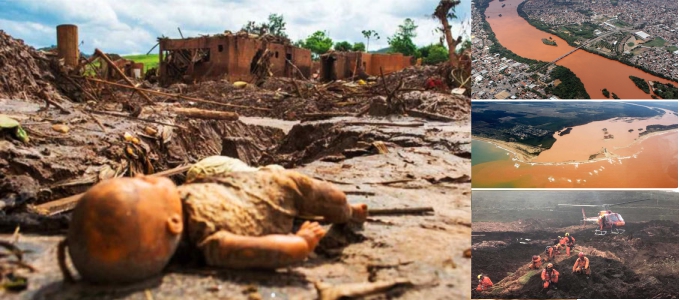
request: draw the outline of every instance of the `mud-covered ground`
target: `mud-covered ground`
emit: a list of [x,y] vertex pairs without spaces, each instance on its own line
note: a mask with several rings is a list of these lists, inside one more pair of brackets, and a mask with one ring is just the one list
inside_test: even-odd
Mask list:
[[[486,194],[474,199],[474,206],[493,208],[480,213],[474,212],[472,246],[473,252],[472,271],[474,275],[482,273],[487,274],[496,285],[488,292],[481,293],[473,291],[472,298],[597,298],[602,299],[625,298],[651,299],[655,298],[674,299],[679,295],[679,252],[677,241],[679,234],[679,223],[675,220],[637,220],[633,211],[622,213],[627,222],[625,233],[617,235],[609,234],[602,236],[594,236],[594,225],[578,226],[578,219],[565,214],[559,219],[557,213],[537,208],[535,204],[540,201],[528,192],[514,192],[513,197],[509,197],[502,205],[498,204],[501,200]],[[562,236],[568,231],[576,240],[575,253],[583,251],[590,260],[592,275],[590,279],[572,273],[572,267],[577,257],[573,253],[569,258],[564,251],[554,261],[555,267],[560,273],[558,289],[546,291],[542,289],[539,273],[529,272],[528,268],[532,255],[543,255],[546,245],[553,245],[557,236]],[[655,211],[661,216],[664,210],[677,208],[679,201],[670,199],[674,193],[654,192],[658,203],[646,203],[637,217],[646,218]],[[544,201],[559,202],[559,192],[540,192],[540,196],[549,196]],[[614,196],[619,200],[622,192],[598,192],[603,199]],[[626,197],[641,197],[643,192],[626,192]],[[513,221],[504,221],[506,214],[523,219]],[[497,220],[502,222],[476,221],[477,217],[484,220]],[[555,217],[554,219],[544,219],[545,215]],[[472,288],[476,288],[477,281],[473,281]],[[643,206],[638,203],[629,205]]]
[[[234,89],[231,83],[219,81],[163,88],[144,82],[141,86],[227,104],[241,105],[265,109],[235,108],[151,95],[154,105],[148,105],[127,90],[100,85],[88,85],[73,77],[99,100],[86,99],[84,91],[64,83],[63,75],[53,69],[45,56],[3,34],[0,38],[0,61],[5,68],[0,76],[0,113],[18,121],[31,139],[28,143],[19,141],[12,130],[0,130],[0,241],[14,241],[13,232],[19,227],[17,247],[25,251],[23,260],[37,269],[33,272],[17,271],[28,279],[28,289],[17,292],[0,290],[2,299],[215,299],[318,299],[318,282],[334,285],[404,279],[411,282],[377,294],[374,298],[433,299],[469,298],[471,260],[463,253],[470,248],[471,219],[469,99],[440,91],[411,91],[398,93],[406,108],[444,116],[435,120],[384,112],[384,97],[373,94],[375,85],[361,87],[351,83],[321,84],[303,81],[300,94],[291,82],[272,78],[260,88]],[[69,225],[69,212],[48,216],[43,204],[83,192],[101,180],[140,173],[155,173],[190,164],[210,155],[224,155],[238,158],[254,166],[275,163],[336,184],[347,193],[350,203],[365,202],[372,208],[433,207],[433,214],[371,217],[362,229],[333,228],[323,240],[314,255],[301,264],[271,272],[215,270],[183,262],[178,256],[162,276],[132,286],[106,287],[63,283],[56,260],[56,243],[62,239]],[[241,116],[238,121],[192,119],[172,112],[178,107],[237,111]],[[405,79],[407,88],[418,88],[436,69],[423,67],[404,70],[402,75],[388,74],[387,82]],[[320,112],[342,113],[348,116],[307,122],[304,115]],[[41,87],[56,96],[52,97],[66,112],[51,106],[46,109]],[[125,140],[125,132],[141,140],[138,145]],[[10,256],[1,256],[0,267],[9,267]],[[184,182],[184,174],[170,176],[178,185]],[[33,76],[35,82],[21,84],[21,77]],[[68,126],[67,132],[55,130],[55,124]],[[110,112],[118,116],[91,112]]]

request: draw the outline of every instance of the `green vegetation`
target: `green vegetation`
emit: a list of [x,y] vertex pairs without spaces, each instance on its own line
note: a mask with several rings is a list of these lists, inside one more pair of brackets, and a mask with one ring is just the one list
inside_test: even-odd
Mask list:
[[644,79],[630,75],[629,78],[634,82],[636,86],[647,94],[651,93],[648,85]]
[[612,102],[517,102],[510,104],[506,104],[499,102],[490,102],[480,106],[474,105],[472,109],[472,135],[506,141],[513,141],[524,144],[534,146],[542,145],[541,148],[548,149],[556,141],[553,137],[553,132],[597,121],[620,117],[652,117],[661,114],[659,111],[636,105]]
[[613,6],[617,6],[618,4],[618,0],[610,0],[610,1]]
[[632,47],[636,44],[632,42],[628,42],[627,45],[630,47]]
[[666,50],[669,52],[674,52],[678,50],[679,50],[679,48],[676,46],[669,46],[665,48],[667,49]]
[[268,22],[258,24],[254,21],[249,21],[241,28],[249,33],[254,34],[259,34],[265,31],[268,33],[273,35],[287,38],[288,37],[284,30],[286,30],[285,26],[286,24],[284,20],[283,15],[273,14],[268,15]]
[[555,87],[550,84],[545,89],[546,92],[551,93],[562,99],[590,99],[590,97],[585,89],[584,85],[578,77],[571,71],[567,68],[560,66],[556,66],[549,75],[552,80],[560,79],[562,83]]
[[606,98],[610,98],[610,93],[605,87],[602,91],[602,93]]
[[618,19],[617,19],[611,23],[614,25],[620,27],[627,27],[631,25],[625,22]]
[[346,41],[336,42],[333,48],[334,50],[339,51],[351,51],[353,48],[351,44],[348,42]]
[[538,270],[529,270],[525,275],[521,276],[518,280],[519,283],[523,285],[527,284],[531,277],[532,277],[542,271]]
[[653,92],[658,96],[663,99],[678,99],[678,88],[675,86],[671,84],[665,84],[658,82],[654,81],[653,84]]
[[439,44],[430,44],[432,45],[425,46],[418,49],[418,57],[421,57],[424,64],[432,65],[449,60],[449,54],[447,48]]
[[363,35],[367,40],[366,51],[368,51],[369,45],[370,40],[371,38],[380,39],[380,37],[378,33],[374,30],[363,30],[361,31]]
[[305,48],[310,50],[315,56],[313,57],[317,60],[320,55],[325,53],[333,46],[333,42],[331,38],[327,36],[327,33],[323,31],[316,31],[305,40],[301,40],[296,43],[299,47]]
[[121,57],[123,58],[134,61],[136,63],[143,63],[144,65],[144,72],[151,68],[157,68],[159,63],[159,55],[157,54],[150,54],[148,55],[129,55]]
[[613,100],[614,99],[621,99],[614,93],[612,93]]
[[663,47],[666,42],[665,40],[659,37],[657,37],[652,40],[643,44],[644,46],[653,47]]
[[397,53],[401,53],[405,55],[411,56],[415,56],[417,53],[417,48],[412,39],[417,36],[416,32],[417,26],[412,19],[406,18],[403,24],[399,25],[397,32],[391,37],[387,38],[389,44],[392,52]]
[[543,45],[544,44],[546,45],[557,46],[556,42],[552,40],[546,38],[542,38]]
[[365,44],[361,42],[358,42],[353,44],[352,50],[355,51],[365,52],[366,51],[366,47]]
[[639,135],[641,136],[655,132],[677,129],[677,124],[672,124],[674,125],[650,125],[646,126],[646,131],[640,133]]

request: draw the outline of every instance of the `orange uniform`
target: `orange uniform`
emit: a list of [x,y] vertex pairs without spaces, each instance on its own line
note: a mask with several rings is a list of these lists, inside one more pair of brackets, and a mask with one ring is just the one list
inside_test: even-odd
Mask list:
[[575,238],[571,237],[573,236],[567,236],[569,237],[565,237],[566,241],[566,247],[567,255],[570,256],[570,253],[575,244]]
[[545,260],[547,261],[551,260],[554,256],[554,247],[548,247],[545,252],[546,252],[547,256]]
[[529,268],[532,269],[538,269],[540,268],[542,264],[542,260],[540,256],[535,256],[532,260],[531,264]]
[[587,275],[591,275],[591,271],[589,267],[589,260],[588,258],[583,256],[584,257],[579,257],[575,262],[574,266],[573,267],[573,272],[583,272]]
[[476,289],[478,291],[487,291],[491,286],[492,288],[493,284],[489,277],[485,276],[484,276],[480,279],[479,284]]
[[543,286],[546,290],[547,287],[548,289],[551,284],[555,284],[558,283],[558,279],[559,275],[558,271],[554,269],[551,269],[551,271],[546,268],[541,272],[541,277],[544,283],[543,282]]

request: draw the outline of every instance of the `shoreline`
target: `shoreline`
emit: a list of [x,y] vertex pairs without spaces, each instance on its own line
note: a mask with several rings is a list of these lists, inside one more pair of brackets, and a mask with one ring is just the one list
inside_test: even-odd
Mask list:
[[[500,141],[494,139],[476,136],[472,135],[472,140],[474,140],[486,142],[506,151],[513,154],[512,161],[515,162],[515,166],[521,163],[530,164],[531,166],[538,165],[551,165],[555,166],[562,165],[575,165],[593,163],[604,161],[610,161],[614,159],[622,160],[632,158],[641,153],[641,151],[627,156],[614,156],[614,154],[609,157],[599,158],[583,161],[577,161],[573,160],[558,162],[534,162],[531,160],[539,155],[533,155],[532,157],[527,153],[520,153],[524,151],[520,147],[533,147],[525,145],[511,142]],[[679,128],[674,128],[674,129],[655,132],[642,136],[641,136],[626,146],[613,148],[613,150],[617,150],[627,148],[642,142],[650,138],[674,132],[678,132]],[[518,144],[519,147],[513,145],[514,144]]]

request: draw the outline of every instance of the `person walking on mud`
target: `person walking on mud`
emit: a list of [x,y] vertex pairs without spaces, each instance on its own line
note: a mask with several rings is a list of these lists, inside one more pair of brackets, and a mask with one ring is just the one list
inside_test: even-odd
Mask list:
[[589,259],[585,256],[583,252],[579,252],[578,257],[573,267],[573,273],[579,274],[583,274],[583,273],[587,275],[588,280],[591,273],[591,270],[589,264]]
[[535,270],[539,269],[542,265],[542,260],[540,256],[538,255],[533,255],[531,264],[529,267],[529,269],[535,269]]
[[554,289],[557,289],[556,285],[558,282],[559,272],[553,268],[553,264],[552,263],[548,263],[546,268],[542,270],[541,277],[543,281],[543,289],[547,289],[551,287]]
[[493,285],[493,284],[489,277],[482,274],[481,274],[477,277],[479,281],[479,283],[476,289],[476,290],[480,292],[489,290]]

